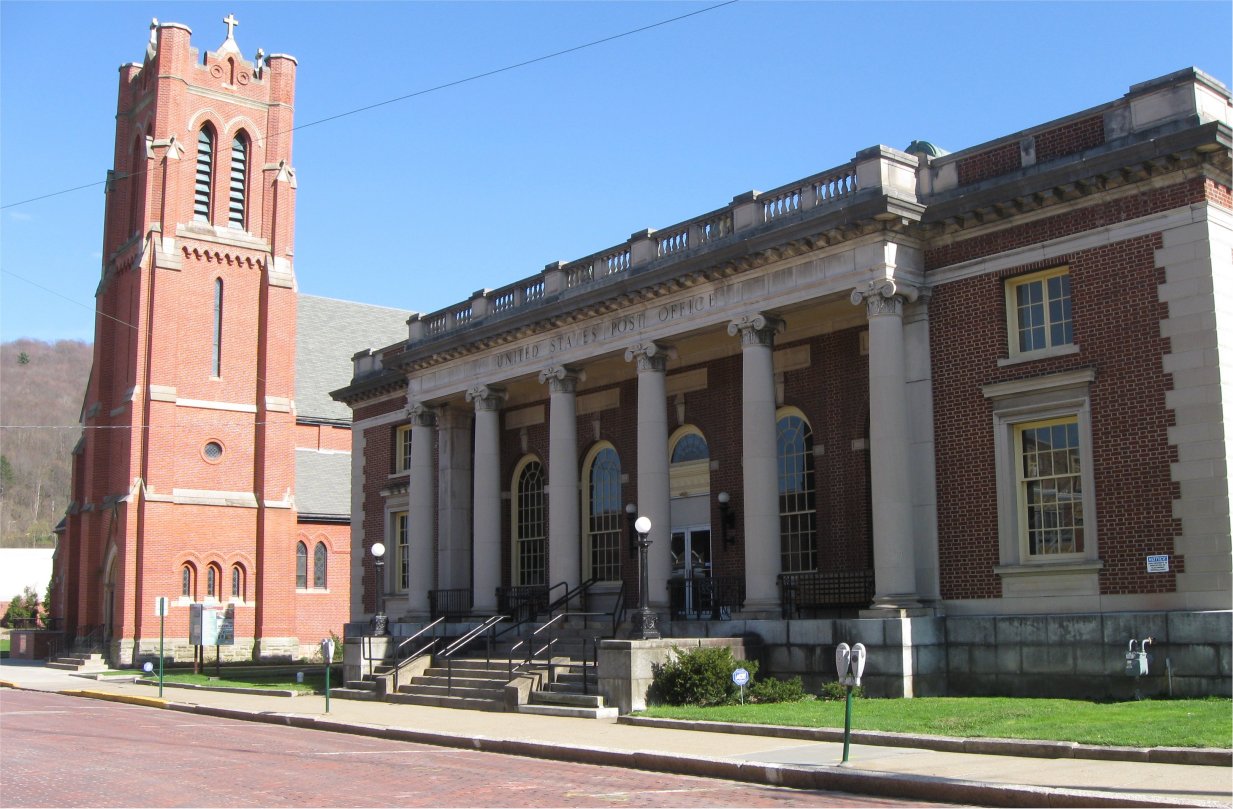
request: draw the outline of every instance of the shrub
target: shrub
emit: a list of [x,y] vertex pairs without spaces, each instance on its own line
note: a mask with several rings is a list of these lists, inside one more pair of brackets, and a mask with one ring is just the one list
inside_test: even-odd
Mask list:
[[[825,684],[822,689],[819,696],[823,701],[845,701],[847,688],[837,681],[830,681]],[[863,697],[863,687],[857,686],[851,690],[854,698],[859,698]]]
[[39,617],[40,609],[38,597],[33,588],[26,586],[22,594],[14,597],[10,602],[4,616],[0,620],[0,625],[7,627],[12,627],[18,624],[32,619],[36,621]]
[[800,676],[787,680],[781,680],[771,677],[756,681],[748,688],[746,696],[748,702],[757,703],[769,703],[794,702],[815,698],[805,692]]
[[739,701],[739,688],[731,681],[732,672],[738,667],[747,669],[752,677],[757,672],[757,662],[735,659],[729,647],[700,647],[685,652],[674,647],[674,657],[662,664],[653,664],[653,681],[648,693],[648,700],[651,704],[709,706],[730,704]]

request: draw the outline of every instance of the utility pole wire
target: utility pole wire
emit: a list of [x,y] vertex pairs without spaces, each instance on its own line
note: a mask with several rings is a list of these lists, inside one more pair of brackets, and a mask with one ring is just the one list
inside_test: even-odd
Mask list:
[[[288,132],[293,132],[354,115],[392,104],[493,76],[637,34],[709,12],[736,3],[740,0],[725,0],[720,3],[613,35],[537,57],[409,93],[292,127]],[[21,206],[38,201],[102,185],[108,180],[101,180],[48,193],[11,203],[0,205],[0,210]],[[146,170],[113,177],[116,182],[144,175]],[[257,140],[265,140],[285,133],[278,132],[269,134]]]

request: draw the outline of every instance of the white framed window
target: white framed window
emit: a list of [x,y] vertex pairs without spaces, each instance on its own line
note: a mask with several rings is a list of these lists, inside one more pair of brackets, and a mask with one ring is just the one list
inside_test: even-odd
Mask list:
[[411,455],[412,431],[411,425],[400,425],[395,429],[394,442],[394,474],[403,474],[409,471]]
[[[1003,577],[1004,595],[1097,593],[1096,574],[1103,565],[1097,555],[1097,526],[1094,497],[1090,386],[1095,376],[1094,369],[1082,369],[986,386],[981,391],[992,402],[998,507],[999,564],[994,571]],[[1037,578],[1050,573],[1068,577],[1061,589],[1055,584],[1051,590]]]
[[396,592],[405,592],[409,591],[410,572],[409,511],[399,511],[391,513],[391,536],[392,542],[388,543],[394,550],[394,567],[396,579],[395,588]]
[[1084,546],[1084,527],[1082,495],[1082,456],[1079,445],[1077,415],[1031,423],[1014,426],[1018,505],[1017,514],[1022,555],[1026,560],[1081,554]]
[[1008,319],[1009,353],[1012,358],[1036,356],[1073,351],[1074,344],[1069,267],[1063,266],[1008,279],[1006,283],[1006,308]]

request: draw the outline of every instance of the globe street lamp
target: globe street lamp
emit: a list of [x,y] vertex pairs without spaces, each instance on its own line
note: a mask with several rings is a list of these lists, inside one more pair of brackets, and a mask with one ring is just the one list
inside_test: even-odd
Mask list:
[[657,627],[658,615],[649,609],[648,604],[649,585],[648,580],[648,563],[647,559],[648,549],[651,543],[649,536],[652,526],[651,520],[645,516],[641,516],[633,523],[638,536],[638,542],[640,573],[640,607],[636,614],[633,637],[640,640],[658,639],[661,637]]
[[388,619],[383,610],[384,592],[384,557],[386,549],[383,543],[377,542],[372,545],[370,551],[373,557],[376,574],[376,593],[377,597],[376,612],[372,619],[372,635],[377,636],[385,636],[387,629]]

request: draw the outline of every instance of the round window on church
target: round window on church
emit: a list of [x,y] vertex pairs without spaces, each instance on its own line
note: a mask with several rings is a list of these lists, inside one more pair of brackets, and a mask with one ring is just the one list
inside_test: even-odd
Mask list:
[[221,443],[214,441],[210,441],[203,446],[202,454],[207,462],[216,463],[220,461],[224,451]]

